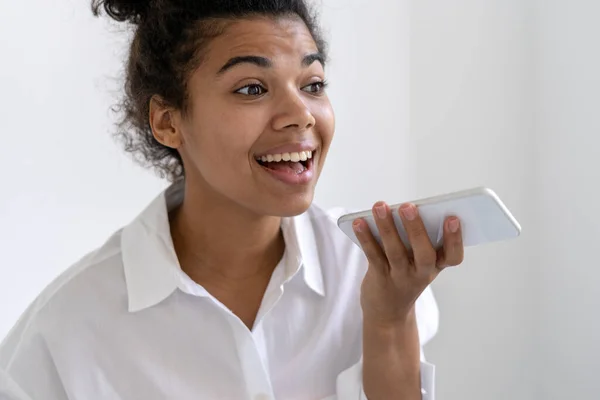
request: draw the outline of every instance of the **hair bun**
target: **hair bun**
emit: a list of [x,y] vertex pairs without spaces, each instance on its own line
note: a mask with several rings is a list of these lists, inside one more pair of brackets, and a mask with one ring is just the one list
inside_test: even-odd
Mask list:
[[92,8],[94,15],[98,16],[102,8],[106,14],[113,19],[120,22],[127,21],[134,24],[138,24],[144,20],[148,13],[152,0],[92,0]]

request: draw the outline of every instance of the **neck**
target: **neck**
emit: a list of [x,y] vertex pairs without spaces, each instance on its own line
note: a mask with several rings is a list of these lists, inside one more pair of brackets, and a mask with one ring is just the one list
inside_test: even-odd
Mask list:
[[174,245],[183,270],[193,278],[216,274],[224,278],[239,280],[260,276],[270,275],[282,256],[285,246],[280,228],[281,217],[258,215],[205,187],[200,188],[191,184],[186,180],[183,204],[171,214],[171,233]]

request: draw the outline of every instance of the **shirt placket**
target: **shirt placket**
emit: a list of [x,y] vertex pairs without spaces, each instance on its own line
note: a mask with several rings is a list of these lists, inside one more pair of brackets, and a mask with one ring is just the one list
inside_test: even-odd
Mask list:
[[236,344],[238,349],[239,359],[246,383],[247,393],[249,400],[275,400],[269,374],[268,367],[263,360],[263,356],[261,353],[261,346],[258,345],[254,333],[250,331],[238,320],[233,320],[234,335],[236,339]]
[[241,366],[246,382],[248,399],[253,400],[275,400],[274,393],[270,377],[269,363],[268,356],[265,333],[263,327],[263,319],[268,316],[270,310],[277,304],[283,293],[283,282],[285,279],[284,269],[278,267],[274,272],[270,283],[265,293],[264,299],[258,312],[256,321],[252,331],[248,330],[246,326],[237,318],[231,319],[237,343]]

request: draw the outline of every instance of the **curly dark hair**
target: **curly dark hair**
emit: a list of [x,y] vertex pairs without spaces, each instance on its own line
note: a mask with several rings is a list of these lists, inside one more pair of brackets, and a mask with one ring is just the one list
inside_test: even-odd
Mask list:
[[122,115],[116,137],[122,139],[125,149],[142,165],[153,168],[163,178],[175,180],[184,176],[184,167],[182,159],[178,151],[163,145],[154,138],[149,121],[149,106],[151,98],[156,95],[167,105],[182,110],[185,114],[187,103],[187,83],[191,73],[202,62],[203,52],[208,42],[224,32],[228,21],[260,16],[279,17],[299,17],[306,25],[321,53],[326,55],[326,44],[318,28],[317,17],[304,0],[92,0],[91,4],[94,15],[98,16],[102,10],[116,21],[130,23],[136,28],[130,47],[125,76],[125,95],[116,108]]

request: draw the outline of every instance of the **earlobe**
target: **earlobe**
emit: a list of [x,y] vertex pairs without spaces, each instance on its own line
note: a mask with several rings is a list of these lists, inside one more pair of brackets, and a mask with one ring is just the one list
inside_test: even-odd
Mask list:
[[163,145],[175,149],[181,146],[181,134],[177,123],[177,119],[175,115],[176,111],[168,106],[167,107],[160,97],[155,96],[151,98],[149,108],[149,120],[153,135],[156,140]]

